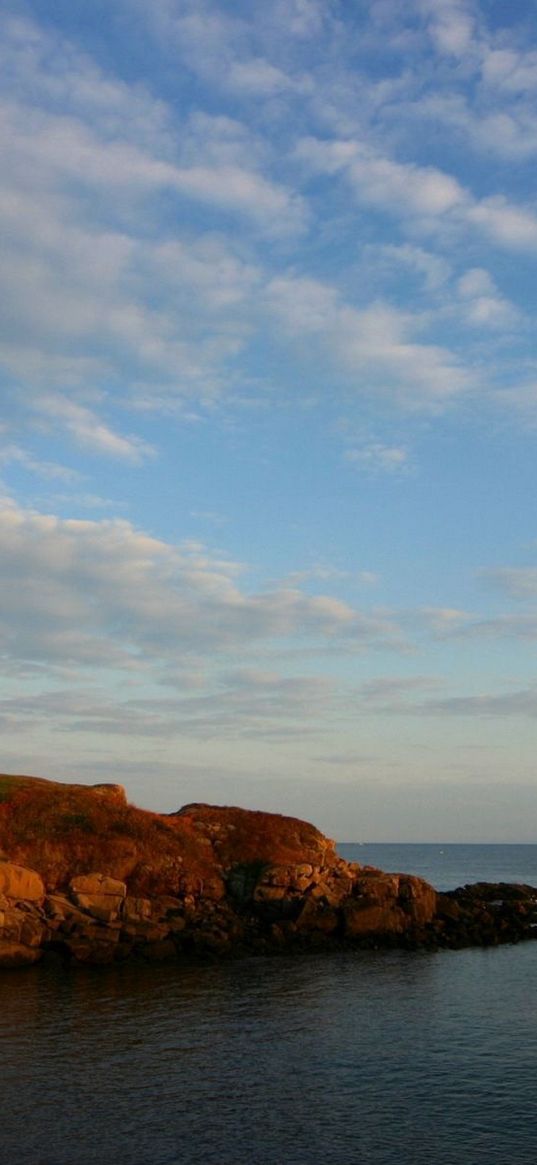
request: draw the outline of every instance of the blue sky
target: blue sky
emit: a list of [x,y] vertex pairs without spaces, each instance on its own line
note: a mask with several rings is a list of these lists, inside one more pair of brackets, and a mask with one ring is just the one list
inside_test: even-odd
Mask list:
[[306,816],[339,840],[535,840],[537,789],[534,760],[537,707],[537,531],[535,519],[537,404],[535,333],[537,27],[527,4],[460,0],[314,0],[49,2],[5,5],[1,19],[0,226],[3,256],[0,337],[1,768],[75,780],[122,780],[137,803],[167,812],[192,799],[237,804]]

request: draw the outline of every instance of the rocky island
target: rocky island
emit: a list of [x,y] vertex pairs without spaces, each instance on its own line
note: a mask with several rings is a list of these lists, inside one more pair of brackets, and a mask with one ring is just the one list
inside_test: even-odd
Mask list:
[[412,949],[490,945],[537,937],[537,890],[527,885],[479,884],[441,894],[421,878],[408,873],[389,873],[342,859],[331,842],[312,825],[288,816],[194,803],[168,815],[142,810],[128,803],[121,785],[82,786],[23,776],[0,776],[0,968],[31,965],[42,959],[62,959],[77,964],[105,964],[131,957],[158,960],[190,955],[211,956],[299,951],[319,948],[400,946]]

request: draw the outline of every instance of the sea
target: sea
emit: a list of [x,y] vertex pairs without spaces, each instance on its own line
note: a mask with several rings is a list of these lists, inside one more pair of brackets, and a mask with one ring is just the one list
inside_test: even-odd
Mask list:
[[[537,1158],[537,941],[495,948],[437,952],[364,951],[249,958],[235,961],[156,965],[133,963],[101,968],[38,967],[0,975],[0,1162],[4,1165],[493,1165],[535,1165]],[[515,881],[537,886],[537,845],[347,845],[337,847],[344,857],[387,870],[417,873],[443,890],[474,881]]]

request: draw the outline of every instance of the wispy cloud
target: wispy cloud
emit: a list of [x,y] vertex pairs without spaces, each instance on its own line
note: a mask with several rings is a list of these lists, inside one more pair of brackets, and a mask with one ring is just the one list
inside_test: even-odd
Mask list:
[[13,465],[18,466],[31,473],[49,480],[58,480],[68,483],[78,481],[81,476],[79,472],[69,467],[35,457],[29,450],[13,444],[7,444],[0,448],[0,465],[7,466]]
[[483,268],[470,268],[458,280],[457,288],[460,297],[463,302],[464,321],[473,326],[484,327],[506,327],[516,324],[518,316],[518,312],[510,302],[500,294],[489,272]]
[[[106,414],[109,400],[152,397],[157,408],[166,400],[195,397],[201,404],[223,388],[226,364],[240,352],[250,325],[245,305],[257,277],[255,266],[211,227],[199,231],[177,230],[175,220],[186,200],[195,207],[238,216],[242,231],[251,228],[271,237],[303,231],[307,211],[301,195],[271,176],[254,134],[237,120],[194,112],[187,117],[178,139],[170,108],[144,90],[103,74],[83,53],[29,22],[8,21],[5,29],[9,63],[0,117],[2,169],[0,208],[5,255],[3,297],[7,306],[0,341],[0,359],[8,375],[24,386],[25,396],[80,441],[125,459],[139,460],[146,451],[140,439],[114,430]],[[84,396],[98,386],[101,398],[99,414],[89,414]],[[159,210],[161,198],[171,200],[174,216],[162,229]],[[61,389],[65,405],[56,409],[54,391]]]
[[[101,522],[58,518],[24,511],[12,503],[0,513],[0,542],[4,574],[0,580],[6,592],[1,629],[4,654],[20,659],[132,668],[145,659],[166,663],[179,651],[182,657],[253,651],[260,642],[297,641],[310,646],[339,641],[362,649],[390,645],[397,651],[403,641],[394,619],[354,609],[346,602],[326,594],[309,595],[295,586],[251,593],[238,585],[239,566],[231,560],[216,557],[197,544],[188,543],[176,547],[142,533],[123,520]],[[10,587],[13,577],[25,578],[24,587]]]
[[[451,91],[437,92],[425,73],[422,93],[404,59],[422,60],[432,46],[445,65],[460,59],[490,88],[529,92],[533,59],[514,49],[495,45],[479,16],[460,4],[412,5],[403,14],[374,6],[346,45],[337,12],[310,0],[237,14],[213,5],[160,3],[145,9],[128,2],[167,61],[180,59],[210,89],[219,88],[219,103],[159,97],[158,86],[124,80],[62,34],[28,20],[5,18],[3,50],[4,79],[1,209],[6,257],[3,296],[6,305],[0,355],[11,386],[77,442],[134,463],[148,452],[114,405],[183,416],[248,397],[265,337],[277,347],[283,334],[295,336],[290,374],[298,385],[308,380],[307,337],[314,334],[318,363],[334,394],[347,392],[350,381],[360,397],[389,399],[392,407],[435,410],[475,392],[498,404],[462,337],[450,334],[444,323],[457,315],[460,329],[510,329],[516,320],[516,307],[493,281],[489,292],[468,296],[457,276],[470,238],[473,269],[483,269],[478,252],[490,242],[519,254],[537,246],[537,217],[532,206],[484,184],[478,194],[460,173],[426,161],[393,131],[397,109],[426,111],[428,101],[443,100],[445,116],[462,108]],[[350,262],[355,231],[340,213],[342,190],[351,201],[346,210],[396,222],[403,238],[367,231],[361,242],[375,269],[376,289],[355,281],[352,266],[326,275],[318,248],[324,232],[334,233]],[[372,76],[367,53],[376,57],[388,29],[400,73]],[[322,68],[318,39],[321,35],[336,72]],[[62,417],[49,406],[59,394],[67,402]],[[405,288],[394,287],[395,268]],[[436,306],[423,300],[436,293]]]
[[384,155],[367,143],[354,140],[326,140],[307,138],[299,143],[296,153],[298,159],[304,161],[312,170],[331,175],[344,175],[358,199],[375,207],[380,207],[399,215],[423,216],[428,219],[443,215],[466,204],[469,195],[454,177],[434,167],[399,162]]
[[[27,729],[43,723],[53,724],[55,733],[80,735],[98,733],[107,737],[128,735],[138,738],[172,739],[179,736],[199,740],[254,737],[259,740],[289,739],[298,734],[314,736],[336,700],[335,685],[324,678],[292,677],[253,671],[230,673],[200,692],[178,693],[172,697],[144,698],[129,697],[112,699],[99,687],[84,686],[76,690],[59,687],[55,692],[43,692],[25,697],[0,699],[0,721],[5,731]],[[312,716],[312,709],[316,712],[317,722]]]
[[480,573],[484,580],[491,583],[509,596],[518,600],[528,600],[532,602],[537,599],[537,567],[532,565],[526,566],[507,566],[483,569]]
[[477,22],[471,7],[465,0],[419,0],[419,8],[428,19],[428,31],[434,46],[440,54],[464,61],[475,56],[479,49]]
[[348,304],[340,297],[336,288],[318,280],[286,276],[272,280],[267,289],[267,303],[289,336],[302,340],[310,336],[312,344],[321,344],[353,382],[357,391],[364,395],[381,391],[403,407],[434,410],[474,385],[475,379],[470,370],[464,368],[456,354],[437,344],[419,342],[413,336],[423,328],[423,319],[380,301],[362,310]]
[[404,447],[386,445],[379,442],[372,442],[361,447],[347,450],[344,458],[349,462],[371,473],[383,472],[392,474],[409,472],[409,453]]
[[37,404],[38,411],[68,429],[77,442],[101,453],[136,463],[154,452],[149,444],[140,438],[123,436],[114,432],[95,415],[91,410],[57,395],[44,395],[39,397]]
[[420,229],[427,235],[445,223],[461,232],[477,227],[497,246],[515,250],[537,247],[537,216],[532,207],[511,203],[504,195],[494,194],[487,197],[478,198],[452,175],[435,167],[418,165],[414,162],[401,162],[382,153],[368,143],[355,140],[324,140],[309,137],[298,144],[296,155],[314,172],[336,177],[341,175],[350,186],[357,200],[368,206],[381,209],[399,218],[411,218],[412,230]]
[[535,718],[537,714],[537,688],[527,688],[515,691],[451,697],[446,699],[426,702],[415,710],[419,713],[429,715],[494,718],[499,717],[510,717]]

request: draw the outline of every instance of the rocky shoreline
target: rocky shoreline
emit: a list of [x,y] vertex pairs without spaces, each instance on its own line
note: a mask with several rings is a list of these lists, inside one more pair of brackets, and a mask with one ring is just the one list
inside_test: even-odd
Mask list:
[[389,873],[343,860],[331,842],[312,826],[297,819],[227,807],[191,805],[170,816],[153,814],[128,806],[123,790],[116,786],[65,786],[32,778],[9,778],[0,805],[0,968],[29,966],[52,957],[74,965],[107,964],[135,957],[153,961],[192,956],[217,957],[351,947],[399,947],[430,950],[494,945],[537,938],[537,889],[529,886],[477,884],[442,893],[412,874]]

